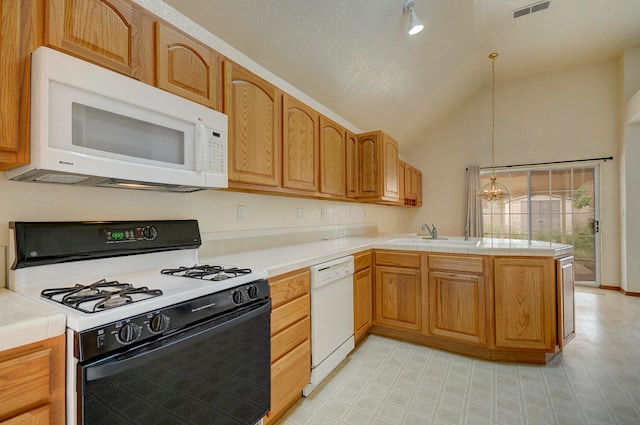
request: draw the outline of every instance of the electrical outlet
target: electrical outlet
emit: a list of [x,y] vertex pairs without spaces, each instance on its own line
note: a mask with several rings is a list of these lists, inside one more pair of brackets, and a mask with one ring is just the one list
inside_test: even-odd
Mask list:
[[321,214],[321,221],[324,222],[327,220],[327,213],[326,208],[321,208],[320,212]]
[[244,222],[245,218],[245,206],[243,205],[238,205],[237,208],[237,221],[240,222]]
[[296,211],[296,216],[297,220],[302,220],[304,217],[304,208],[297,208]]

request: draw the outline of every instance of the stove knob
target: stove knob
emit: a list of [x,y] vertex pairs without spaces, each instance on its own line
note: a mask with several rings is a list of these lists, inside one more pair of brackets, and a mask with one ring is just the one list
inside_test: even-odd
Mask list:
[[241,291],[240,291],[237,290],[232,293],[232,299],[235,304],[241,304],[243,301],[243,295]]
[[151,331],[155,333],[159,333],[164,331],[168,329],[169,325],[170,319],[169,317],[163,314],[159,313],[159,314],[154,315],[149,323],[149,327]]
[[248,295],[250,299],[255,299],[257,298],[259,293],[258,288],[254,286],[250,286],[248,289]]
[[145,240],[154,240],[157,236],[157,230],[155,227],[151,226],[145,226],[142,230],[142,235]]
[[133,342],[138,339],[141,334],[141,327],[134,323],[127,323],[119,330],[118,335],[120,342],[124,344],[128,344]]

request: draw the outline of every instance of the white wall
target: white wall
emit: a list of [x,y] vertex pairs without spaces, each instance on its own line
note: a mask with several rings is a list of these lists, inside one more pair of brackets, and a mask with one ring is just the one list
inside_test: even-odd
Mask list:
[[628,292],[640,293],[640,264],[636,260],[640,254],[640,226],[638,226],[637,219],[640,214],[640,202],[637,195],[640,182],[640,170],[636,161],[640,156],[640,47],[626,50],[620,60],[621,76],[620,91],[622,95],[620,101],[620,107],[624,112],[621,117],[620,123],[621,133],[621,154],[622,164],[620,172],[621,196],[620,214],[621,218],[621,287]]
[[[495,113],[495,163],[500,165],[567,160],[614,156],[614,160],[600,163],[602,285],[620,286],[620,196],[619,173],[620,168],[618,127],[619,115],[617,61],[608,61],[506,83],[496,82]],[[491,166],[491,109],[490,86],[471,96],[470,100],[405,155],[411,159],[410,163],[423,171],[423,207],[413,215],[412,228],[417,228],[421,222],[436,223],[442,235],[462,235],[464,231],[465,214],[465,168],[470,165]]]

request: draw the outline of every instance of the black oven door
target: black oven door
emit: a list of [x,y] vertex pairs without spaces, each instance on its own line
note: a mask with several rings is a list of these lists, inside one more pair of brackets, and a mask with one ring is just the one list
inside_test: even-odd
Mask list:
[[201,424],[250,425],[260,420],[270,409],[270,371],[271,365],[270,342],[270,322],[271,300],[264,301],[218,318],[203,322],[153,342],[98,361],[78,365],[78,423],[85,425],[136,425]]

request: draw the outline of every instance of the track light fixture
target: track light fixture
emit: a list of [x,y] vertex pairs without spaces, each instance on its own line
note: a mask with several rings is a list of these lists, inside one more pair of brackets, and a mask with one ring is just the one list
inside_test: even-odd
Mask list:
[[410,25],[408,33],[411,35],[414,35],[420,32],[424,29],[424,25],[417,16],[414,9],[414,0],[406,0],[403,7],[403,14],[410,14]]

